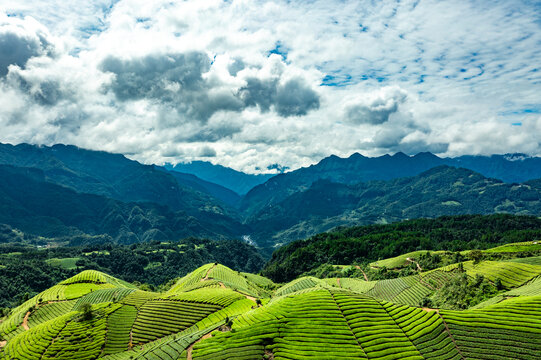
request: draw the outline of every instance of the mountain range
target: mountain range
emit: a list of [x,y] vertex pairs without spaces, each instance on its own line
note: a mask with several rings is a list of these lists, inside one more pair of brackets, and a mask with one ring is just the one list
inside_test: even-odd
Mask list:
[[356,153],[347,158],[341,158],[333,155],[322,160],[317,164],[273,177],[263,184],[255,187],[246,194],[241,203],[240,208],[250,216],[266,206],[279,202],[291,194],[306,190],[313,183],[321,179],[326,179],[336,183],[347,184],[354,184],[374,180],[388,180],[417,175],[432,168],[443,165],[466,168],[472,170],[490,178],[495,178],[510,183],[518,183],[533,179],[541,178],[541,158],[535,157],[529,157],[523,154],[513,154],[485,156],[464,156],[453,158],[441,158],[431,153],[426,152],[411,156],[399,152],[392,156],[388,155],[377,157],[366,157],[360,154]]
[[278,175],[252,175],[204,162],[164,166],[144,165],[118,154],[87,150],[67,145],[41,146],[0,144],[0,222],[27,234],[52,238],[77,236],[80,241],[96,241],[96,236],[105,235],[119,244],[191,236],[221,239],[243,238],[252,240],[268,252],[276,246],[340,226],[392,222],[404,219],[445,215],[507,213],[537,215],[541,213],[541,179],[541,158],[518,154],[440,158],[428,152],[410,156],[401,153],[372,158],[354,154],[347,158],[331,156],[314,165]]

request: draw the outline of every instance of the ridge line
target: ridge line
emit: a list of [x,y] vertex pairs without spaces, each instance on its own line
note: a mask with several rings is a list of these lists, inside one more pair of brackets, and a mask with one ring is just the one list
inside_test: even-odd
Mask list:
[[364,349],[360,343],[357,337],[353,331],[349,323],[340,306],[336,300],[333,293],[329,290],[328,291],[336,305],[345,321],[349,329],[356,341],[361,350],[368,360],[369,358]]

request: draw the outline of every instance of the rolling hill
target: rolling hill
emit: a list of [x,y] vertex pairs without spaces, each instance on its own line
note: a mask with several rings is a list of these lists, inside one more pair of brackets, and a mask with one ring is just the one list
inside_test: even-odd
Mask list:
[[[217,263],[203,265],[179,280],[165,292],[141,291],[132,285],[97,271],[85,271],[65,280],[34,297],[15,309],[0,325],[0,359],[103,359],[112,360],[135,359],[160,360],[195,359],[376,359],[537,359],[541,353],[541,281],[541,265],[527,264],[531,258],[525,257],[524,261],[488,261],[457,263],[445,267],[403,278],[370,281],[346,277],[322,279],[304,276],[286,284],[276,284],[261,276],[238,272]],[[472,309],[452,310],[444,306],[437,308],[420,307],[417,303],[428,297],[437,297],[439,289],[445,288],[454,293],[453,280],[462,276],[471,287],[482,278],[483,287],[493,287],[496,279],[509,279],[496,295]]]
[[[290,281],[304,274],[313,271],[326,264],[336,265],[369,263],[373,266],[393,268],[403,268],[407,257],[419,260],[419,255],[425,254],[429,249],[431,253],[451,252],[456,253],[471,249],[490,249],[497,245],[541,239],[541,219],[533,216],[516,216],[505,214],[485,215],[476,215],[445,216],[434,219],[417,219],[388,224],[360,226],[339,229],[326,233],[319,234],[307,239],[295,241],[276,250],[262,272],[266,276],[278,282]],[[505,253],[509,247],[516,249],[516,245],[506,245],[500,253]]]

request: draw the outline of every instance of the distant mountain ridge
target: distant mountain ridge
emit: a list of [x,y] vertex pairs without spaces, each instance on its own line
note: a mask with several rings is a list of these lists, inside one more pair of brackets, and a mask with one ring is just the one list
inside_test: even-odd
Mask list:
[[[118,242],[147,241],[172,236],[194,236],[224,239],[248,237],[268,252],[272,247],[328,230],[337,226],[399,221],[408,218],[480,213],[478,214],[504,213],[540,215],[541,159],[520,154],[440,158],[430,153],[420,153],[412,157],[401,153],[372,158],[354,154],[347,158],[331,156],[312,166],[274,176],[253,188],[243,198],[236,191],[264,181],[269,175],[259,177],[203,162],[193,162],[203,171],[196,175],[180,172],[184,167],[144,165],[118,154],[88,150],[66,145],[45,146],[0,144],[0,164],[4,187],[0,195],[0,207],[5,213],[0,218],[0,222],[32,234],[48,236],[72,234],[109,235]],[[39,190],[48,201],[58,203],[46,223],[48,204],[41,202]],[[32,191],[27,193],[16,181],[13,186],[6,185],[14,179],[28,185],[32,182]],[[233,189],[201,178],[205,173],[208,178],[219,178],[222,184],[234,185]],[[63,207],[74,213],[84,214],[79,218],[65,217]],[[33,208],[30,194],[37,205]],[[16,187],[21,193],[12,193]],[[174,219],[172,225],[166,218]]]
[[[88,150],[69,145],[38,146],[26,144],[12,145],[0,143],[0,164],[29,168],[42,169],[47,181],[70,188],[80,193],[84,193],[100,195],[126,202],[138,201],[151,202],[167,206],[174,210],[182,210],[193,215],[208,203],[216,203],[219,199],[214,197],[218,190],[209,191],[212,185],[194,178],[188,179],[181,176],[175,176],[164,170],[152,165],[145,165],[129,159],[122,155],[99,151]],[[235,214],[224,204],[219,204],[223,211]]]
[[203,180],[195,175],[172,170],[168,170],[164,167],[154,166],[156,169],[166,171],[176,179],[179,183],[179,184],[210,195],[230,206],[236,207],[239,203],[242,197],[232,190],[218,184]]
[[[183,237],[190,236],[222,238],[240,238],[246,231],[238,213],[229,203],[238,203],[238,196],[232,191],[199,179],[192,175],[171,173],[164,169],[150,165],[144,165],[118,154],[83,149],[70,145],[39,146],[24,144],[16,145],[0,144],[0,165],[7,182],[15,179],[28,186],[32,185],[30,191],[20,188],[21,194],[17,195],[11,191],[20,184],[15,182],[13,187],[6,186],[4,193],[0,195],[0,205],[6,212],[6,216],[14,213],[14,209],[21,209],[21,202],[25,203],[22,213],[27,217],[47,215],[38,208],[32,208],[22,195],[39,201],[38,189],[46,199],[57,206],[55,211],[43,204],[43,208],[50,212],[49,221],[31,231],[27,228],[33,224],[27,219],[11,217],[3,222],[32,234],[51,237],[55,235],[53,224],[58,223],[57,236],[64,236],[81,232],[91,234],[107,234],[121,242],[161,239],[165,236]],[[146,225],[140,227],[124,226],[131,218],[131,210],[135,208],[136,202]],[[59,220],[62,205],[76,213],[80,212],[89,218],[84,224],[71,217]],[[153,224],[153,219],[168,216],[176,225]],[[103,209],[82,209],[87,206],[85,202],[102,204]],[[110,209],[114,215],[119,208],[120,215],[109,216],[105,209]],[[157,229],[162,233],[146,231]],[[113,225],[106,227],[104,221]],[[128,234],[129,240],[123,234]]]
[[338,226],[350,226],[377,223],[388,223],[406,219],[429,218],[446,215],[507,213],[529,215],[541,215],[541,181],[535,180],[519,184],[509,184],[497,179],[490,179],[468,169],[445,166],[436,167],[415,176],[388,180],[378,180],[349,184],[334,183],[328,180],[318,180],[305,190],[293,193],[284,199],[265,206],[249,218],[247,223],[254,231],[253,238],[264,247],[272,246],[278,243],[282,244],[298,239],[302,239]]
[[353,184],[375,180],[388,180],[417,175],[434,167],[443,165],[466,168],[479,173],[489,178],[495,178],[510,183],[518,183],[533,179],[541,178],[541,157],[529,157],[523,154],[512,154],[485,156],[464,156],[453,158],[441,158],[431,153],[425,152],[410,156],[400,152],[393,155],[386,155],[378,157],[366,157],[358,153],[353,154],[347,158],[343,158],[333,155],[323,159],[319,163],[276,176],[250,190],[241,201],[240,209],[246,213],[248,218],[265,207],[283,200],[291,194],[308,189],[314,182],[323,179],[342,184]]

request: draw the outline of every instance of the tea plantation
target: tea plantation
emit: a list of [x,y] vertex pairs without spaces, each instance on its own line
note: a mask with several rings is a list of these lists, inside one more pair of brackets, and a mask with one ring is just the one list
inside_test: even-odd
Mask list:
[[[46,359],[169,360],[185,359],[208,360],[231,359],[411,359],[541,359],[541,267],[539,256],[515,258],[465,260],[428,271],[417,269],[412,275],[371,281],[363,277],[318,278],[313,276],[304,276],[285,284],[277,284],[259,275],[238,272],[219,264],[207,264],[186,275],[164,292],[143,291],[131,284],[97,271],[87,270],[61,282],[15,308],[0,324],[0,360],[42,360]],[[380,266],[402,266],[414,261],[421,251],[378,262]],[[475,306],[458,311],[449,301],[449,294],[455,293]],[[502,251],[523,250],[534,243],[500,247]],[[472,290],[484,289],[481,297],[472,299]],[[497,248],[487,253],[500,254]]]

